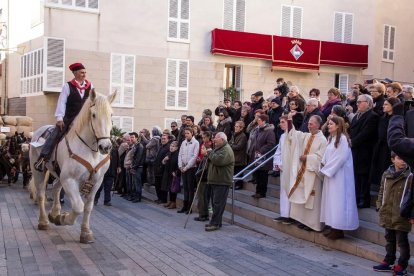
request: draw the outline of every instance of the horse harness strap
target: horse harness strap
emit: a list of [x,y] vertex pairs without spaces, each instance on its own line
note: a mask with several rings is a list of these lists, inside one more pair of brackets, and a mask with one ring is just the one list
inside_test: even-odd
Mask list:
[[81,187],[80,190],[82,194],[88,195],[91,191],[93,187],[92,179],[94,174],[98,172],[100,168],[104,165],[110,160],[110,156],[109,154],[102,160],[98,164],[94,169],[91,164],[87,161],[81,157],[72,152],[71,147],[70,149],[69,143],[65,135],[65,140],[68,150],[70,158],[74,159],[75,160],[81,164],[87,169],[89,173],[89,177]]

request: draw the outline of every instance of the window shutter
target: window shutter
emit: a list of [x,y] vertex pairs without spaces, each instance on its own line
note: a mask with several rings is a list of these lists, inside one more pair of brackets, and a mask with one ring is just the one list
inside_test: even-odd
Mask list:
[[178,123],[178,120],[177,119],[169,118],[165,118],[164,121],[164,128],[166,129],[170,129],[171,125],[171,123],[176,122]]
[[346,94],[348,91],[348,82],[349,76],[346,74],[340,74],[339,77],[339,83],[338,87],[342,94]]
[[59,2],[59,0],[47,0],[47,4],[48,3],[58,4]]
[[302,35],[301,29],[302,25],[302,8],[296,7],[294,7],[293,10],[293,16],[292,20],[293,20],[292,32],[291,36],[294,37],[300,38]]
[[62,4],[64,5],[68,5],[71,6],[72,4],[72,0],[62,0]]
[[188,40],[189,38],[189,19],[190,7],[189,0],[181,0],[181,14],[180,19],[181,17],[180,28],[180,39]]
[[121,104],[122,90],[122,84],[121,86],[122,80],[122,56],[117,54],[112,54],[111,59],[111,82],[110,93],[114,92],[113,91],[117,90],[117,95],[114,101],[114,104],[117,105]]
[[122,129],[121,126],[121,118],[118,116],[112,116],[112,122],[113,126],[115,126],[120,129]]
[[390,27],[390,32],[389,47],[390,50],[394,50],[395,33],[395,27]]
[[169,109],[188,109],[188,65],[189,65],[188,61],[180,60],[176,60],[168,59],[167,62],[167,77],[166,98],[166,102],[165,106]]
[[177,85],[177,61],[175,60],[168,60],[167,63],[167,84],[166,103],[166,107],[169,108],[174,108],[175,106],[176,91],[175,89]]
[[88,3],[88,8],[94,9],[98,9],[99,7],[99,0],[89,0]]
[[171,38],[178,38],[178,11],[179,13],[178,7],[179,3],[177,2],[180,0],[170,0],[169,3],[169,18],[168,37]]
[[282,12],[281,35],[284,36],[290,36],[291,24],[291,8],[288,6],[282,6]]
[[245,0],[237,0],[236,5],[236,15],[235,30],[238,31],[244,32],[245,26]]
[[123,131],[128,132],[132,132],[133,130],[133,118],[131,117],[121,117],[121,126],[123,127],[121,127]]
[[389,26],[386,25],[384,29],[384,43],[383,47],[387,49],[389,48]]
[[352,39],[353,33],[352,34],[353,28],[353,14],[345,14],[344,23],[344,33],[343,38],[344,36],[343,42],[348,43],[352,43]]
[[239,98],[241,98],[241,83],[242,71],[242,67],[240,66],[236,66],[235,69],[235,86],[236,90],[239,92]]
[[64,54],[65,46],[64,39],[45,37],[44,54],[44,61],[43,63],[45,66],[43,81],[43,85],[44,91],[53,92],[60,92],[64,83],[64,67],[65,63],[64,58]]
[[124,88],[123,95],[123,103],[127,105],[133,105],[134,103],[134,91],[135,61],[135,56],[125,56],[124,73],[124,77],[123,84]]
[[187,90],[188,92],[188,61],[180,61],[179,64],[179,83],[178,104],[178,108],[187,108],[188,95]]
[[82,8],[86,7],[86,3],[85,0],[76,0],[75,4],[77,8],[78,7],[84,7]]
[[337,42],[342,42],[342,34],[343,26],[342,28],[343,20],[343,15],[342,13],[338,13],[336,12],[334,16],[334,41]]
[[224,13],[223,28],[229,30],[233,30],[234,14],[233,9],[234,11],[234,0],[224,0]]

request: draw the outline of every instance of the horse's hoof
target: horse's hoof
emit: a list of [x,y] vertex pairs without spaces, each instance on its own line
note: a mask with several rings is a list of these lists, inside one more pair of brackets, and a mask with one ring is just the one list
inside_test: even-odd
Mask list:
[[49,222],[54,223],[55,224],[57,220],[55,219],[59,217],[59,214],[57,217],[53,218],[50,212],[48,215]]
[[94,243],[94,238],[92,233],[82,234],[81,232],[80,239],[80,243],[87,244]]
[[49,224],[38,224],[38,230],[48,230],[49,228]]

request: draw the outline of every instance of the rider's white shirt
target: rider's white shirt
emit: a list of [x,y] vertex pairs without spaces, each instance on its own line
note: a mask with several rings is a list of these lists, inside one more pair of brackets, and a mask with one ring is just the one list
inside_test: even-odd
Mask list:
[[[66,107],[67,99],[70,93],[69,83],[68,85],[67,81],[62,88],[62,90],[58,100],[56,109],[55,116],[57,121],[63,121],[63,117],[65,116]],[[81,94],[80,89],[77,88],[78,93],[80,94],[81,98],[83,98],[85,93],[84,92],[82,93]],[[86,84],[86,82],[84,82],[79,86],[84,87]],[[92,90],[93,86],[91,83],[91,88]]]

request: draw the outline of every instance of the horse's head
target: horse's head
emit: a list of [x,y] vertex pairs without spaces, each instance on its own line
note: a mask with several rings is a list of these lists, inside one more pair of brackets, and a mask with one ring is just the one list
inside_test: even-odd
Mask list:
[[104,96],[97,93],[92,89],[91,93],[88,100],[90,105],[89,112],[89,116],[91,123],[92,129],[94,133],[98,145],[98,149],[101,154],[108,154],[112,148],[112,144],[110,138],[110,134],[112,127],[112,111],[111,104],[114,100],[116,96],[117,92],[116,91],[108,96]]

